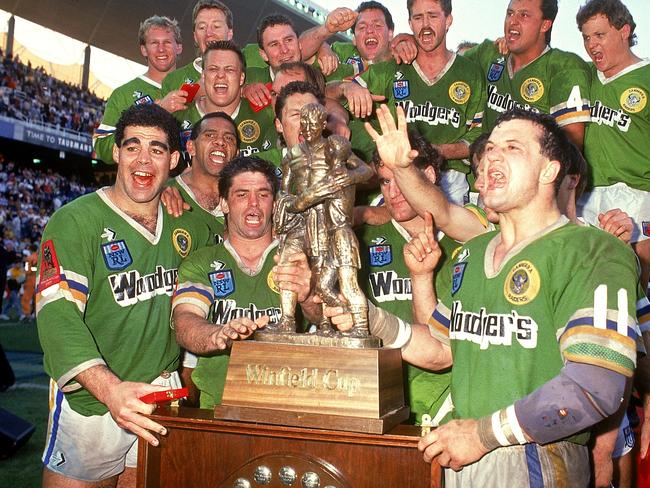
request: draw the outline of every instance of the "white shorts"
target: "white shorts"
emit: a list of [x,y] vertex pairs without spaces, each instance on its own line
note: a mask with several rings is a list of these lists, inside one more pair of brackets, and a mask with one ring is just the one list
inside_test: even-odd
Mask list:
[[456,170],[451,169],[440,173],[440,185],[450,202],[462,206],[468,203],[469,185],[467,181],[467,175]]
[[[117,475],[124,471],[125,467],[135,468],[137,464],[138,436],[119,427],[108,412],[102,415],[84,416],[73,410],[67,400],[54,381],[50,379],[50,409],[46,442],[42,458],[44,466],[50,470],[69,478],[89,482],[100,481]],[[159,377],[151,383],[174,388],[180,387],[180,379],[176,371],[168,378]]]
[[634,189],[621,182],[605,187],[596,187],[589,192],[584,194],[577,202],[577,214],[590,224],[599,228],[598,215],[612,209],[618,208],[627,213],[634,223],[631,241],[632,243],[645,240],[650,238],[650,192]]
[[445,488],[479,487],[483,488],[524,487],[542,487],[554,488],[559,487],[586,488],[590,481],[590,467],[588,451],[585,446],[564,441],[545,445],[544,446],[532,443],[520,446],[503,447],[495,449],[473,464],[466,466],[458,472],[448,469],[444,469]]

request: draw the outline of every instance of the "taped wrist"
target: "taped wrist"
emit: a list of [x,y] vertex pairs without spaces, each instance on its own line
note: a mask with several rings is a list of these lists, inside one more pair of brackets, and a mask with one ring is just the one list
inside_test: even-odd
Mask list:
[[410,324],[405,322],[381,308],[374,306],[373,302],[368,302],[368,309],[369,329],[371,334],[381,339],[384,347],[395,348],[402,348],[409,344],[412,335],[412,329]]

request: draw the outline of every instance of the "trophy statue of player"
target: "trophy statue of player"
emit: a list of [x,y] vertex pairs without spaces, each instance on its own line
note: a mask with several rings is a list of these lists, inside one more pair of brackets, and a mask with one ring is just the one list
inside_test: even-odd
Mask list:
[[[401,356],[399,350],[380,349],[380,340],[369,333],[367,299],[358,285],[357,272],[360,267],[359,246],[352,228],[352,215],[355,197],[355,185],[372,178],[373,170],[353,154],[348,140],[338,136],[322,137],[328,115],[321,104],[308,104],[301,109],[300,126],[304,141],[291,148],[282,163],[283,179],[274,215],[275,230],[280,240],[279,253],[281,264],[295,252],[304,252],[310,260],[316,292],[327,306],[342,306],[352,315],[353,327],[348,333],[338,332],[324,317],[315,333],[297,333],[295,314],[297,299],[295,291],[279,289],[283,318],[277,326],[256,332],[254,341],[236,342],[233,346],[222,404],[214,409],[217,416],[261,421],[260,416],[281,409],[280,423],[309,426],[322,426],[325,416],[330,428],[371,432],[383,432],[409,416],[403,400]],[[245,354],[236,352],[245,348]]]

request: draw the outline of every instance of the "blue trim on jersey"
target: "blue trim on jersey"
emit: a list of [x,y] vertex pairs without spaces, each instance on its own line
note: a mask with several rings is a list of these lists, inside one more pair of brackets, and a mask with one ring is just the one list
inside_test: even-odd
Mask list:
[[[582,317],[569,321],[565,329],[565,332],[574,327],[587,325],[590,326],[594,326],[594,319],[591,315],[586,317]],[[613,320],[607,319],[606,322],[606,328],[609,330],[617,331],[618,329],[617,323]],[[627,326],[627,336],[635,340],[637,339],[638,335],[635,328]]]
[[58,431],[59,423],[59,419],[61,412],[61,405],[64,397],[64,393],[60,390],[57,390],[54,413],[52,419],[52,426],[50,436],[50,440],[44,461],[43,460],[44,465],[48,465],[50,461],[53,451]]
[[180,295],[184,293],[195,292],[205,297],[211,302],[214,300],[214,296],[209,292],[204,289],[192,286],[188,287],[186,287],[181,289],[177,291],[176,296]]
[[449,329],[450,323],[450,319],[446,317],[441,313],[437,310],[439,309],[437,307],[432,313],[432,314],[431,318],[442,325],[443,326],[447,329]]
[[113,134],[115,133],[115,129],[104,129],[96,128],[94,131],[95,135],[108,135]]
[[88,295],[88,287],[78,282],[71,279],[67,278],[65,274],[61,274],[62,281],[67,281],[69,288],[73,289],[81,292],[86,295]]
[[541,464],[537,450],[537,445],[533,443],[525,444],[525,449],[529,478],[529,484],[530,488],[543,488],[544,484]]
[[576,113],[584,111],[589,110],[589,107],[587,105],[583,104],[580,109],[574,108],[566,108],[566,107],[555,112],[551,115],[555,118],[557,118],[569,113]]

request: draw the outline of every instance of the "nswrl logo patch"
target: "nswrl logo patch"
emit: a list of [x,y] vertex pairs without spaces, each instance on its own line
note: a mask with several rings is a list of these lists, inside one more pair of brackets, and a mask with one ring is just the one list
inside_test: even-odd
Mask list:
[[133,261],[127,246],[124,240],[120,240],[114,241],[102,245],[101,248],[104,260],[106,265],[109,270],[122,270],[131,265]]
[[233,275],[231,270],[218,270],[208,274],[216,298],[223,298],[231,294],[235,291],[235,284]]
[[454,265],[453,269],[451,290],[451,294],[454,295],[460,288],[462,284],[464,274],[467,264],[466,262],[462,262]]
[[393,92],[396,99],[404,99],[410,95],[409,80],[399,80],[393,82]]
[[374,245],[369,247],[370,266],[384,266],[390,264],[392,261],[392,250],[390,245],[386,244],[379,245]]

